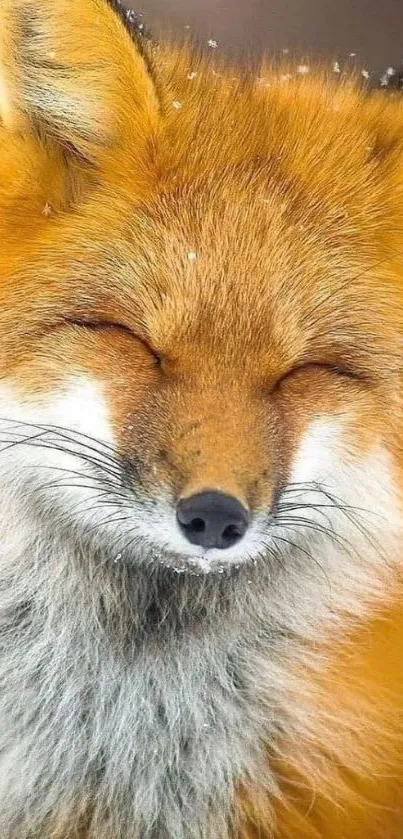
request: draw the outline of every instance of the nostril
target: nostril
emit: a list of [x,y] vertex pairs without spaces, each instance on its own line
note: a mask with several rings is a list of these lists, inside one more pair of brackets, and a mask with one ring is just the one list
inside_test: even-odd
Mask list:
[[205,522],[200,518],[196,518],[191,521],[189,525],[185,525],[185,527],[187,526],[191,529],[196,533],[203,533],[205,530],[205,526],[206,528]]
[[230,546],[235,543],[241,538],[243,534],[240,529],[240,528],[233,524],[227,526],[224,530],[222,534],[222,539]]
[[216,548],[223,549],[230,548],[242,539],[249,525],[249,516],[247,511],[237,499],[219,492],[207,491],[180,500],[177,507],[177,518],[179,526],[190,543],[206,548]]

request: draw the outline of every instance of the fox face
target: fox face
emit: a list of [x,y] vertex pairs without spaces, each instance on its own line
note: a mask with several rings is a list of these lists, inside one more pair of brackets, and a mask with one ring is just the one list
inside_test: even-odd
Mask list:
[[[21,745],[15,767],[24,762],[32,776],[28,827],[19,815],[23,794],[12,772],[0,785],[0,803],[10,839],[25,837],[34,824],[44,835],[85,818],[71,779],[100,784],[90,760],[58,767],[50,798],[56,822],[49,822],[40,779],[47,776],[55,726],[47,720],[46,744],[32,744],[29,722],[14,719],[10,709],[40,645],[38,625],[25,614],[47,614],[45,648],[70,609],[76,612],[42,671],[73,700],[78,727],[63,735],[78,743],[83,696],[71,686],[85,683],[104,629],[112,647],[118,637],[131,648],[160,639],[158,665],[136,661],[136,683],[149,712],[141,741],[124,734],[125,753],[146,754],[146,737],[156,738],[164,756],[150,777],[114,774],[107,792],[93,792],[90,837],[180,837],[227,837],[232,780],[254,772],[245,739],[272,736],[258,702],[258,674],[270,664],[271,696],[280,719],[291,712],[282,694],[284,674],[267,654],[275,638],[315,641],[320,633],[365,617],[393,586],[399,568],[403,518],[402,281],[403,109],[398,100],[366,99],[349,83],[334,85],[320,74],[288,83],[275,71],[242,82],[184,49],[144,47],[129,36],[117,14],[102,0],[80,3],[49,0],[3,0],[1,9],[0,148],[0,410],[2,539],[0,572],[8,592],[3,609],[21,629],[8,633],[16,650],[30,637],[18,667],[10,649],[5,658],[8,727]],[[186,690],[178,687],[177,676],[190,655],[175,646],[184,626],[191,637],[209,639],[203,655],[195,652]],[[95,754],[119,754],[117,720],[88,705],[110,731],[108,747],[84,730]],[[179,762],[194,792],[174,811],[169,776]],[[63,660],[77,648],[77,631],[87,668],[63,681]],[[214,714],[221,722],[221,744],[200,735]],[[105,815],[112,788],[133,803]],[[248,688],[241,701],[236,688],[242,668]],[[134,710],[128,687],[124,718],[129,725]],[[182,809],[194,802],[191,835]],[[161,680],[157,670],[167,656],[171,668]],[[178,713],[178,742],[173,751],[172,730]],[[159,733],[163,714],[170,736]],[[249,649],[257,667],[245,665]],[[229,656],[238,681],[229,678]],[[191,728],[199,745],[188,746]],[[213,788],[218,799],[209,816]]]
[[[47,29],[48,5],[42,14],[33,3],[19,20],[12,5],[4,10],[3,184],[11,167],[18,172],[3,199],[3,414],[13,422],[6,445],[19,437],[21,444],[5,456],[14,479],[14,455],[22,458],[41,495],[54,499],[58,510],[79,531],[88,527],[88,513],[73,510],[106,480],[115,502],[105,495],[91,506],[91,521],[99,536],[124,547],[133,538],[150,563],[155,552],[169,566],[199,570],[222,569],[285,548],[277,540],[290,517],[289,536],[311,541],[314,534],[303,525],[305,503],[332,516],[343,503],[361,506],[346,489],[368,484],[355,476],[382,460],[382,484],[396,498],[392,462],[393,432],[384,405],[396,416],[400,394],[401,289],[389,267],[396,254],[383,243],[391,223],[389,205],[380,219],[379,201],[389,202],[374,127],[349,125],[356,98],[348,89],[323,93],[318,82],[295,88],[291,105],[279,84],[273,93],[216,80],[208,68],[193,87],[184,71],[191,56],[177,57],[177,76],[160,94],[144,57],[108,9],[104,37],[116,38],[110,68],[74,87],[76,20]],[[84,474],[68,488],[46,476],[46,463]],[[319,173],[316,169],[314,133],[325,130],[329,151]],[[372,509],[378,517],[380,467],[374,465]],[[340,133],[348,123],[351,148],[341,156]],[[312,122],[296,149],[297,135],[306,112]],[[45,53],[47,57],[39,81],[32,69]],[[21,66],[12,66],[12,48],[21,49]],[[117,49],[126,59],[121,69],[114,65]],[[100,463],[90,461],[90,444],[98,450]],[[112,525],[122,503],[125,521]],[[184,107],[175,108],[174,90]],[[40,123],[35,136],[29,120]]]
[[[55,520],[60,515],[84,536],[89,526],[101,543],[116,543],[116,553],[125,552],[126,541],[135,538],[147,563],[156,560],[174,568],[208,572],[258,560],[270,550],[283,552],[286,534],[309,545],[317,537],[336,538],[357,525],[346,517],[345,505],[363,522],[372,510],[371,526],[382,531],[381,518],[400,507],[392,452],[397,433],[385,404],[396,417],[398,390],[389,396],[390,380],[397,365],[398,334],[379,335],[385,304],[396,312],[396,288],[390,287],[390,299],[368,308],[371,265],[363,269],[362,290],[354,250],[350,252],[351,275],[318,276],[306,260],[293,277],[286,231],[275,230],[283,251],[264,288],[275,244],[268,217],[263,219],[264,231],[252,228],[235,236],[246,254],[225,254],[224,233],[202,218],[199,233],[187,234],[177,213],[178,232],[160,230],[162,242],[154,239],[156,222],[141,209],[141,224],[149,227],[138,254],[140,233],[130,205],[121,207],[126,239],[110,225],[86,229],[86,219],[69,226],[70,243],[60,245],[65,219],[55,222],[57,238],[29,268],[36,278],[16,283],[11,293],[25,298],[11,307],[11,320],[5,322],[3,396],[4,467],[14,483],[16,462],[21,463],[22,502],[27,505],[26,481],[36,485],[32,501],[55,502]],[[180,203],[186,215],[201,210],[198,192]],[[254,219],[258,208],[242,201],[234,212]],[[165,266],[149,264],[146,255],[160,253]],[[54,267],[65,264],[61,278],[53,276]],[[334,535],[325,520],[336,515]],[[18,310],[22,304],[30,310],[26,319]],[[123,560],[135,564],[136,552]],[[44,277],[43,297],[37,278]],[[300,277],[309,278],[308,289]]]

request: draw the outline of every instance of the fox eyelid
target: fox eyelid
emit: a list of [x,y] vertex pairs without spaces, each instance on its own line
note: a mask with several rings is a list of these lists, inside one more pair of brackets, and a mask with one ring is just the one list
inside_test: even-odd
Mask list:
[[301,371],[308,371],[311,369],[324,370],[339,378],[363,383],[368,382],[369,377],[362,372],[353,369],[342,363],[334,363],[322,361],[309,361],[295,366],[290,369],[281,376],[274,384],[274,390],[278,388],[285,381]]
[[114,321],[101,320],[81,318],[64,318],[64,325],[86,329],[93,332],[105,330],[116,330],[135,340],[141,344],[155,360],[156,364],[162,367],[163,358],[148,342],[129,327],[124,324]]

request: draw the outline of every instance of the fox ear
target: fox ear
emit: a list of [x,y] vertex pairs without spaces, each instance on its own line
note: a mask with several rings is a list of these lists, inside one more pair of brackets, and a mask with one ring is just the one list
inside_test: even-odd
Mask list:
[[106,148],[125,145],[132,138],[138,143],[145,140],[158,118],[158,99],[147,59],[140,44],[135,42],[118,15],[105,0],[0,0],[0,116],[6,130],[22,132],[33,130],[54,139],[94,163]]

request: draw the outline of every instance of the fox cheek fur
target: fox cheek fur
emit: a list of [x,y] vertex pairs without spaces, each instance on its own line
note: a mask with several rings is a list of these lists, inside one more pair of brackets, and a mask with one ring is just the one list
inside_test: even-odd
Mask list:
[[0,0],[0,821],[2,839],[318,839],[400,839],[403,821],[401,729],[403,689],[401,596],[403,517],[403,107],[400,100],[363,95],[350,80],[336,84],[319,71],[302,77],[263,67],[257,79],[234,80],[232,70],[214,67],[188,48],[144,44],[126,31],[116,3],[94,0]]

